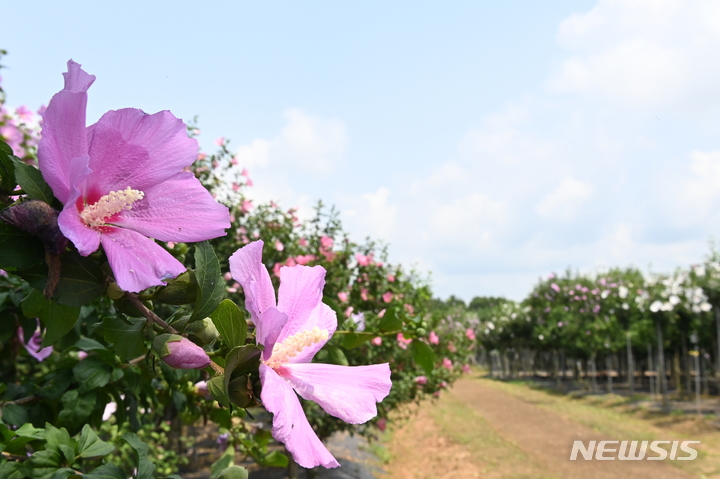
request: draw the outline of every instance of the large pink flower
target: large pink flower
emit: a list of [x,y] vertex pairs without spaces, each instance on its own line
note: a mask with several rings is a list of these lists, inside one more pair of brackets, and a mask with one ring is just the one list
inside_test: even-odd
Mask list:
[[264,345],[260,374],[262,385],[261,399],[266,409],[274,414],[272,433],[276,440],[284,443],[298,464],[307,468],[318,466],[337,467],[338,463],[316,435],[307,420],[295,391],[305,399],[315,401],[328,413],[349,423],[362,424],[377,415],[376,404],[388,395],[391,387],[390,372],[388,363],[356,367],[311,363],[313,357],[331,337],[337,326],[337,318],[333,310],[322,302],[325,271],[322,267],[295,266],[280,268],[281,281],[277,303],[269,274],[262,262],[262,241],[256,241],[240,249],[229,258],[232,276],[243,286],[246,298],[246,306],[255,324],[258,343]]
[[197,141],[187,137],[185,124],[166,110],[150,115],[136,109],[122,109],[105,113],[96,124],[86,127],[87,90],[96,79],[70,59],[63,89],[54,96],[45,111],[42,135],[38,152],[39,168],[54,194],[65,206],[59,217],[59,226],[64,235],[73,242],[81,254],[87,256],[102,245],[119,286],[124,290],[136,292],[174,277],[185,270],[184,266],[150,238],[166,241],[195,242],[224,235],[230,224],[228,209],[214,200],[209,193],[191,173],[181,171],[195,160],[198,150]]

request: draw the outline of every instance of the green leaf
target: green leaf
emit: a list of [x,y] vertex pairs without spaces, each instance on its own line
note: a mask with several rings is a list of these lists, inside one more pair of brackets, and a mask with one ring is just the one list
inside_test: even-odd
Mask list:
[[289,461],[287,456],[279,451],[273,451],[260,458],[254,457],[259,465],[266,467],[287,467]]
[[91,390],[105,386],[109,382],[113,368],[109,365],[100,359],[95,357],[89,357],[84,360],[79,362],[73,369],[75,379],[80,385],[78,390],[79,394],[83,394]]
[[200,319],[207,317],[217,308],[223,298],[225,291],[225,283],[221,275],[219,263],[213,249],[207,241],[203,241],[196,244],[195,249],[195,263],[196,267],[195,274],[196,280],[198,284],[198,295],[195,302],[195,307],[191,320]]
[[20,469],[28,477],[40,479],[49,479],[60,467],[60,455],[55,451],[47,450],[35,451],[32,456],[26,461],[23,464]]
[[0,139],[0,190],[6,194],[12,193],[16,186],[15,173],[14,174],[15,167],[12,160],[13,153],[11,148]]
[[94,430],[87,424],[83,428],[78,443],[78,453],[80,457],[85,458],[98,457],[107,455],[114,451],[115,447],[111,444],[100,440]]
[[227,408],[214,408],[210,410],[209,416],[210,420],[215,423],[219,426],[228,429],[232,428],[232,418],[231,411]]
[[75,347],[83,351],[94,351],[92,350],[104,351],[108,349],[103,345],[97,341],[86,337],[82,337],[75,343]]
[[215,479],[226,469],[234,464],[235,447],[231,444],[225,451],[221,457],[216,462],[212,464],[211,469],[211,479]]
[[46,332],[42,342],[43,347],[50,346],[64,336],[72,329],[80,314],[80,308],[57,304],[53,301],[46,299],[40,291],[33,289],[27,297],[21,302],[23,314],[29,318],[38,318],[42,321],[46,328]]
[[332,364],[347,366],[349,365],[347,358],[341,348],[334,346],[325,346],[328,354],[328,362]]
[[229,406],[229,400],[225,383],[225,375],[219,375],[214,377],[207,381],[208,389],[214,399],[220,404],[226,407]]
[[[61,271],[59,281],[55,295],[52,299],[57,303],[70,306],[81,306],[93,300],[102,294],[103,288],[103,273],[99,266],[89,258],[83,257],[74,251],[68,251],[61,256]],[[43,291],[47,281],[48,267],[44,262],[28,269],[17,271],[17,274],[27,281],[33,288]]]
[[13,267],[19,269],[25,269],[43,262],[45,258],[45,249],[42,241],[38,238],[15,227],[0,221],[0,268],[4,268]]
[[[25,477],[19,470],[22,463],[17,462],[13,461],[8,461],[0,465],[0,479],[22,479]],[[2,144],[0,141],[0,145]]]
[[136,452],[138,457],[137,462],[137,474],[136,479],[147,479],[152,478],[155,466],[148,458],[149,446],[145,443],[134,433],[126,433],[121,436]]
[[230,351],[226,357],[225,374],[225,391],[229,391],[228,386],[233,375],[238,376],[250,373],[256,370],[258,362],[260,361],[261,351],[257,346],[251,345],[247,345],[237,347]]
[[143,330],[147,320],[143,318],[129,318],[125,320],[113,317],[106,317],[98,328],[98,330],[106,341],[114,344],[115,348],[115,353],[124,361],[128,361],[138,357],[146,353],[148,349],[145,340]]
[[63,426],[67,426],[70,430],[75,430],[91,415],[96,403],[96,394],[92,391],[81,396],[77,390],[68,390],[62,397],[63,408],[58,415],[58,423]]
[[28,422],[28,414],[27,410],[23,407],[19,405],[13,404],[9,404],[4,406],[0,410],[0,414],[1,418],[4,423],[19,426],[23,424]]
[[356,348],[360,346],[366,342],[374,338],[376,335],[372,333],[358,332],[360,333],[350,333],[343,335],[342,342],[341,344],[343,348],[348,350]]
[[100,466],[89,473],[82,475],[83,479],[126,479],[126,475],[122,469],[115,465],[111,463],[107,463]]
[[411,344],[411,350],[413,359],[417,365],[419,365],[427,374],[431,374],[434,368],[436,356],[433,350],[426,344],[418,339],[414,339]]
[[28,165],[17,159],[14,160],[15,168],[15,179],[25,192],[29,198],[42,201],[48,204],[52,205],[54,198],[52,190],[45,181],[40,171],[35,167]]
[[379,326],[379,330],[383,332],[388,332],[397,331],[402,328],[402,320],[398,317],[397,312],[395,308],[390,308],[383,317],[380,321]]
[[235,303],[228,299],[224,299],[212,313],[210,317],[213,323],[222,337],[223,341],[230,349],[244,345],[247,335],[247,323],[244,315]]
[[40,428],[36,428],[28,423],[23,425],[15,431],[15,435],[23,437],[28,437],[34,439],[45,440],[45,430]]
[[[46,433],[45,436],[47,443],[45,448],[60,451],[60,446],[67,446],[74,450],[75,446],[75,441],[70,436],[68,432],[65,428],[57,428],[49,423],[45,423],[45,429]],[[74,454],[69,460],[69,464],[74,461]]]
[[235,465],[232,465],[220,473],[217,477],[219,479],[248,479],[248,471],[243,467]]

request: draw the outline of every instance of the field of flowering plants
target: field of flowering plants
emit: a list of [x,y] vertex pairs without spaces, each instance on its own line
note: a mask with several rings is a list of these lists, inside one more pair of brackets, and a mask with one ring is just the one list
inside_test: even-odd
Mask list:
[[475,320],[434,308],[430,288],[417,272],[387,263],[385,249],[371,240],[358,244],[344,232],[335,211],[319,204],[311,221],[299,221],[295,211],[274,203],[254,205],[243,193],[253,185],[248,172],[230,153],[227,140],[219,139],[216,153],[199,152],[195,137],[201,132],[165,111],[151,115],[134,108],[106,112],[94,126],[85,124],[85,109],[95,77],[70,60],[62,87],[39,112],[5,106],[5,92],[0,90],[0,455],[0,478],[125,478],[177,477],[186,468],[195,449],[190,428],[203,426],[222,450],[208,472],[212,478],[247,478],[249,462],[265,467],[336,467],[340,465],[322,442],[339,430],[373,438],[413,403],[438,395],[468,369],[475,356]]
[[536,375],[550,376],[558,383],[568,379],[581,380],[588,389],[596,392],[601,386],[611,392],[621,381],[630,394],[643,390],[662,398],[665,409],[669,407],[668,394],[671,389],[680,396],[718,395],[720,314],[720,254],[714,249],[703,264],[697,264],[670,274],[646,276],[636,269],[617,269],[585,275],[568,272],[563,276],[551,275],[538,283],[531,293],[520,303],[497,298],[487,298],[475,308],[480,319],[478,338],[483,360],[494,375],[501,377]]

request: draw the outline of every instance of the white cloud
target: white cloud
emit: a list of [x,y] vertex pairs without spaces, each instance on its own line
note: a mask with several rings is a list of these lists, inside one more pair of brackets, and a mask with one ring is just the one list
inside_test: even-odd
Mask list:
[[570,221],[574,219],[585,203],[592,195],[594,189],[591,184],[569,177],[565,177],[556,188],[542,199],[535,207],[535,211],[542,217],[553,220]]
[[343,158],[347,143],[347,138],[344,123],[338,119],[332,118],[327,120],[305,114],[302,110],[292,109],[283,113],[283,117],[287,123],[283,128],[280,136],[273,143],[277,155],[293,161],[299,166],[315,173],[326,174],[332,172]]
[[720,66],[716,60],[720,44],[720,3],[712,0],[600,0],[590,12],[573,15],[561,23],[557,37],[559,45],[576,53],[565,60],[559,70],[549,81],[550,89],[556,92],[572,92],[597,94],[631,104],[686,109],[715,107],[720,100],[715,81],[720,71]]
[[392,240],[397,220],[398,206],[390,203],[390,197],[391,193],[389,189],[385,187],[380,187],[373,193],[364,193],[356,197],[349,196],[345,198],[345,202],[348,206],[343,212],[344,216],[352,222],[357,231],[359,230],[363,236],[370,236],[376,239],[387,241]]

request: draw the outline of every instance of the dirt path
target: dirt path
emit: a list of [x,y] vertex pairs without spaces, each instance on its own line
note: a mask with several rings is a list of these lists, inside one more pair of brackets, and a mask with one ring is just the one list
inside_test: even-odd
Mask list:
[[[549,410],[495,388],[482,379],[463,378],[437,404],[421,408],[417,417],[396,432],[390,449],[393,459],[387,468],[389,478],[426,478],[491,477],[534,478],[543,477],[595,479],[634,478],[663,479],[694,477],[663,461],[602,461],[568,460],[574,441],[633,439],[606,436]],[[668,437],[663,439],[672,440],[677,438]]]

